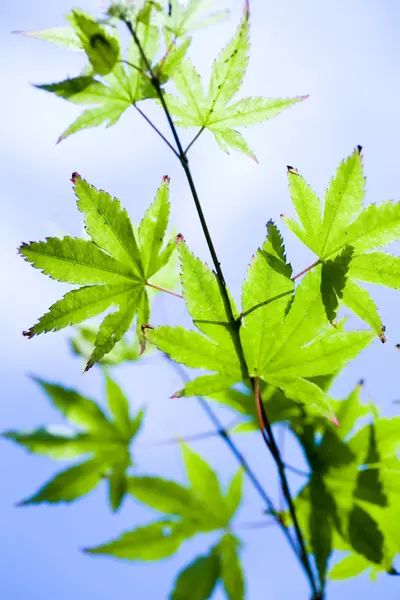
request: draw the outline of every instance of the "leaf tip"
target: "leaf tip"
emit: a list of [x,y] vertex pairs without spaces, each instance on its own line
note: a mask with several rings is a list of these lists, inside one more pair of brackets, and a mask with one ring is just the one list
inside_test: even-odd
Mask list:
[[386,327],[383,325],[381,328],[380,332],[379,332],[378,336],[381,342],[384,343],[388,340],[387,339],[385,335]]
[[26,330],[22,332],[22,335],[27,338],[30,339],[35,335],[33,331],[33,328],[28,329],[30,330]]
[[170,396],[170,399],[176,399],[181,397],[182,395],[182,390],[180,390],[174,393],[174,394]]
[[336,426],[340,428],[341,427],[340,423],[337,418],[335,414],[333,412],[329,418],[329,422],[330,421]]
[[81,175],[77,172],[74,171],[71,176],[70,181],[75,185],[78,179],[82,179]]
[[164,183],[168,185],[169,185],[170,181],[170,177],[168,175],[164,175],[162,178],[162,183]]
[[249,0],[245,0],[244,9],[244,17],[247,18],[249,17],[250,8],[250,4]]
[[358,382],[358,384],[356,384],[360,387],[363,387],[365,384],[365,379],[361,378]]
[[176,237],[176,244],[178,245],[182,242],[184,242],[184,238],[182,234],[179,233]]
[[361,145],[357,145],[357,151],[359,155],[361,154],[362,150],[363,147]]
[[287,165],[287,172],[288,174],[299,175],[299,174],[298,170],[294,167],[289,165]]

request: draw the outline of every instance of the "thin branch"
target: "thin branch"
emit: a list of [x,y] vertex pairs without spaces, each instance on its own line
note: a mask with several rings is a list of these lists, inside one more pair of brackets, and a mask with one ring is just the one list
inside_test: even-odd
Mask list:
[[[280,456],[264,407],[255,394],[255,399],[258,404],[263,423],[262,432],[268,442],[268,446],[277,466],[280,478],[282,490],[288,504],[300,550],[300,555],[288,529],[282,521],[275,509],[271,500],[263,488],[247,462],[227,432],[223,429],[220,421],[205,399],[200,396],[196,397],[216,428],[246,472],[249,478],[266,504],[270,513],[275,517],[293,550],[303,566],[309,580],[314,597],[319,593],[310,564],[291,495],[285,473],[285,468]],[[244,378],[249,377],[239,333],[240,323],[234,316],[225,280],[208,227],[191,173],[188,159],[184,151],[178,134],[165,100],[158,77],[154,73],[135,30],[130,22],[125,21],[143,60],[151,76],[151,80],[163,109],[177,147],[178,152],[175,151],[185,172],[197,212],[221,288],[221,292],[226,308],[229,321],[232,326],[232,337],[236,347],[241,364]],[[258,378],[252,378],[253,390]],[[297,278],[315,265],[313,265],[295,277]],[[182,370],[180,366],[173,363],[176,369]]]
[[255,522],[239,523],[233,525],[233,529],[236,530],[263,529],[273,526],[277,524],[276,520],[272,519],[271,520],[267,520]]
[[159,135],[172,151],[179,159],[179,155],[176,150],[168,140],[154,124],[147,116],[138,106],[136,103],[132,103],[135,108],[158,135]]
[[142,76],[146,77],[147,79],[151,80],[151,76],[145,71],[138,66],[125,59],[120,59],[118,62],[126,64],[132,68],[136,70],[142,74]]
[[291,465],[285,462],[284,465],[285,469],[286,469],[300,476],[305,477],[310,477],[310,473],[309,473]]
[[321,263],[320,259],[318,259],[318,260],[300,272],[291,278],[293,281],[299,278],[306,273],[319,264]]
[[253,385],[254,393],[260,396],[257,403],[260,407],[261,417],[264,431],[263,435],[264,439],[267,438],[268,442],[267,444],[275,460],[281,484],[282,491],[286,500],[293,524],[300,549],[300,558],[309,579],[314,596],[318,597],[317,595],[319,592],[314,580],[314,576],[306,549],[304,540],[298,520],[296,510],[294,505],[285,471],[285,466],[282,460],[279,449],[276,443],[264,404],[262,402],[259,391],[259,378],[256,377]]
[[161,286],[156,285],[149,282],[145,282],[147,286],[159,291],[163,292],[178,298],[183,299],[183,296],[180,294],[171,290],[165,288]]
[[201,128],[192,140],[184,151],[185,155],[187,155],[188,151],[197,140],[205,129],[205,126],[202,126]]

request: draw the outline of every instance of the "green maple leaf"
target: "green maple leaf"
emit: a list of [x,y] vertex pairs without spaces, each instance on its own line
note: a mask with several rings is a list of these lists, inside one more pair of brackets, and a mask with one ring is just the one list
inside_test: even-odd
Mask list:
[[150,308],[147,287],[151,285],[149,279],[166,266],[174,249],[174,244],[170,242],[162,248],[169,216],[168,178],[164,178],[153,203],[147,211],[140,226],[137,240],[127,213],[121,206],[119,201],[108,194],[91,186],[76,173],[73,178],[78,208],[84,215],[86,229],[91,241],[71,237],[49,238],[44,242],[32,242],[21,246],[19,250],[21,255],[36,268],[40,269],[53,279],[83,286],[67,293],[62,300],[57,301],[44,316],[24,334],[30,338],[41,333],[60,329],[76,324],[101,313],[113,306],[117,307],[116,311],[107,315],[99,327],[93,349],[86,366],[86,370],[102,359],[127,332],[136,316],[138,334],[141,340],[141,325],[148,323]]
[[[38,85],[37,87],[76,104],[89,106],[59,137],[59,142],[78,131],[103,124],[108,127],[115,124],[129,107],[139,102],[156,96],[146,64],[134,41],[130,42],[127,55],[127,61],[123,59],[119,40],[114,30],[98,24],[93,17],[84,12],[75,10],[68,17],[72,27],[38,32],[26,32],[30,35],[58,43],[66,41],[65,45],[84,50],[89,60],[90,67],[87,73],[55,83]],[[165,83],[174,71],[185,54],[190,42],[189,38],[185,39],[181,45],[171,45],[167,56],[158,64],[152,62],[159,49],[159,29],[149,21],[139,21],[136,26],[136,32],[145,55],[162,83]]]
[[[328,559],[333,549],[346,550],[350,553],[343,562],[331,570],[333,579],[353,576],[367,569],[386,571],[391,567],[394,558],[400,551],[400,537],[397,530],[393,525],[397,508],[400,479],[400,464],[397,453],[400,446],[398,439],[399,419],[392,421],[378,417],[360,429],[356,430],[359,419],[371,413],[371,408],[360,404],[360,392],[361,386],[357,386],[346,400],[334,402],[334,409],[344,428],[333,428],[327,424],[309,422],[308,427],[291,426],[304,448],[312,473],[310,481],[305,485],[296,499],[296,508],[302,526],[316,559],[321,581],[325,580]],[[317,441],[316,432],[321,432],[321,424],[324,430],[321,440]]]
[[157,511],[164,513],[167,517],[178,517],[194,526],[196,531],[212,531],[226,527],[234,517],[242,500],[242,473],[240,469],[232,480],[226,494],[221,488],[217,475],[205,460],[186,445],[182,445],[183,454],[189,486],[183,486],[172,481],[150,476],[131,476],[128,481],[128,490],[136,499]]
[[290,398],[305,403],[309,409],[315,408],[334,420],[327,395],[311,378],[330,375],[340,370],[372,340],[371,332],[349,332],[339,331],[328,325],[320,292],[321,282],[321,266],[306,276],[298,287],[292,303],[293,284],[291,267],[287,264],[282,240],[276,227],[270,222],[268,226],[268,238],[258,251],[249,268],[248,276],[243,285],[242,298],[242,311],[243,319],[240,332],[244,353],[250,377],[258,377],[280,389]]
[[242,135],[234,128],[256,124],[277,115],[284,110],[305,99],[306,95],[288,99],[271,99],[259,97],[245,98],[233,104],[229,104],[233,97],[239,90],[247,68],[249,45],[249,18],[247,3],[244,16],[235,36],[222,51],[213,64],[208,92],[205,95],[199,74],[188,59],[183,60],[172,78],[184,101],[174,95],[166,94],[165,98],[169,110],[177,119],[176,124],[184,128],[193,127],[210,130],[221,148],[227,153],[231,147],[257,160]]
[[242,471],[238,472],[232,481],[226,494],[222,491],[216,474],[202,458],[184,445],[183,452],[189,485],[185,486],[158,477],[144,476],[132,476],[127,479],[127,489],[137,500],[164,515],[162,519],[124,534],[115,540],[87,550],[89,553],[110,555],[131,560],[156,560],[174,554],[183,542],[197,534],[227,528],[236,513],[242,498]]
[[45,503],[71,502],[88,493],[107,477],[109,485],[110,503],[113,511],[118,510],[126,493],[127,483],[126,469],[132,464],[129,447],[140,429],[143,417],[143,411],[139,411],[136,415],[132,415],[128,402],[121,389],[110,377],[106,375],[106,392],[109,414],[105,413],[95,401],[82,395],[77,391],[38,379],[36,381],[47,395],[51,403],[65,418],[69,426],[48,426],[29,431],[6,431],[2,436],[24,447],[31,452],[60,460],[84,457],[84,462],[78,463],[59,473],[21,504],[26,505]]
[[331,181],[326,192],[323,212],[320,200],[295,169],[289,167],[288,172],[291,195],[300,223],[289,218],[284,218],[285,223],[292,232],[318,256],[318,262],[323,263],[323,275],[322,288],[329,318],[334,320],[340,300],[369,325],[385,342],[384,329],[375,304],[370,295],[357,281],[379,284],[398,289],[400,285],[400,258],[374,249],[386,246],[400,238],[400,203],[388,202],[363,208],[364,188],[365,181],[362,164],[361,147],[357,147],[353,153],[340,164],[334,177]]
[[[216,372],[216,374],[201,376],[189,383],[174,396],[207,395],[222,392],[236,383],[257,377],[283,391],[287,397],[305,404],[308,408],[335,419],[326,393],[311,378],[328,376],[338,371],[372,341],[373,333],[369,331],[346,332],[333,328],[327,320],[320,292],[321,280],[321,267],[306,275],[298,288],[293,303],[292,298],[294,284],[291,278],[291,267],[287,264],[281,237],[274,224],[268,223],[268,238],[250,265],[247,279],[243,285],[241,319],[231,323],[223,295],[216,275],[190,253],[183,242],[178,243],[182,267],[182,286],[186,305],[196,327],[205,335],[179,327],[159,327],[147,330],[146,337],[162,351],[170,355],[172,359],[187,366]],[[232,303],[233,315],[238,313]],[[241,347],[237,340],[240,332]]]

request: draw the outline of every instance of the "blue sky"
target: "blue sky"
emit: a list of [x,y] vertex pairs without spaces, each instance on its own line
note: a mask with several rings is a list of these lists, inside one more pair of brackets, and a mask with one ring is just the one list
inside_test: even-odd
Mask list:
[[[310,93],[310,99],[279,117],[244,132],[260,164],[239,155],[224,156],[206,132],[193,148],[191,162],[199,193],[230,287],[238,295],[249,259],[263,239],[268,218],[279,222],[280,213],[293,214],[287,189],[286,164],[296,166],[320,195],[337,165],[358,143],[364,147],[368,203],[398,198],[399,78],[399,5],[394,0],[270,1],[253,0],[251,7],[252,56],[242,95],[289,96]],[[20,335],[62,294],[62,286],[28,267],[15,253],[20,242],[66,233],[78,235],[83,231],[68,177],[75,169],[95,185],[119,197],[136,222],[150,202],[163,174],[171,175],[172,222],[176,230],[182,232],[194,253],[210,261],[183,173],[172,156],[134,111],[128,112],[114,128],[80,133],[56,147],[56,139],[80,110],[33,88],[29,83],[49,83],[80,72],[80,56],[10,33],[14,30],[27,30],[63,24],[63,15],[72,8],[69,0],[21,0],[2,6],[0,75],[3,87],[0,102],[1,115],[1,192],[0,249],[3,260],[0,311],[2,317],[0,428],[27,428],[60,420],[28,377],[27,372],[76,387],[98,399],[103,385],[96,369],[82,377],[82,365],[70,355],[66,341],[70,332],[42,336],[29,342]],[[152,517],[148,511],[129,501],[118,516],[109,515],[103,488],[70,507],[16,509],[15,502],[35,490],[58,466],[44,458],[32,457],[3,440],[0,446],[0,468],[2,473],[0,539],[0,596],[6,600],[66,598],[104,600],[110,597],[164,599],[177,570],[212,542],[211,537],[186,545],[174,558],[155,565],[132,564],[82,556],[78,548],[104,541]],[[171,401],[167,398],[181,385],[175,374],[162,363],[122,367],[116,375],[134,406],[150,405],[143,441],[209,430],[208,423],[192,400]],[[373,343],[340,377],[335,387],[338,397],[344,396],[362,376],[366,379],[364,398],[372,397],[387,415],[395,413],[392,400],[399,397],[398,372],[400,357],[394,346],[400,341],[399,300],[394,291],[371,289],[387,327],[388,344]],[[244,554],[249,599],[307,598],[307,586],[278,529],[246,532]],[[242,10],[242,1],[231,0],[231,20],[197,35],[190,54],[203,75],[208,73],[210,62],[234,31]],[[139,470],[182,480],[183,470],[177,448],[140,447],[136,457]],[[350,582],[330,585],[329,599],[348,599],[354,596],[398,598],[398,580],[382,576],[377,585],[361,576]],[[242,437],[237,441],[267,487],[276,493],[276,474],[258,435]],[[195,444],[227,481],[237,465],[218,439]],[[177,323],[185,314],[175,299],[165,298],[157,303],[155,320]],[[309,264],[311,258],[292,235],[283,229],[288,253],[296,272]],[[243,520],[257,519],[263,507],[248,485]],[[99,13],[102,0],[81,0],[78,7]],[[149,113],[165,128],[157,109],[149,108]],[[300,465],[294,445],[287,453]],[[227,3],[218,0],[215,6],[226,7]]]

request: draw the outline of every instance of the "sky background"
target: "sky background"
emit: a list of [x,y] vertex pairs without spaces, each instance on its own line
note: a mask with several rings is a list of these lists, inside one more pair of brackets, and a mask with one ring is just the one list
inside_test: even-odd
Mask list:
[[[251,4],[251,61],[241,94],[277,97],[311,94],[308,100],[275,119],[245,131],[246,138],[259,159],[259,165],[239,154],[224,155],[206,131],[191,151],[193,173],[226,278],[237,297],[251,256],[264,239],[266,222],[271,218],[279,223],[279,214],[294,215],[287,188],[286,164],[296,166],[320,195],[340,162],[358,144],[363,145],[367,180],[367,203],[399,198],[398,182],[400,6],[396,0],[279,0],[253,0]],[[116,126],[104,132],[101,128],[80,133],[55,147],[56,139],[81,109],[33,88],[30,83],[49,83],[77,74],[82,66],[81,56],[10,32],[61,25],[72,0],[17,0],[0,4],[1,55],[0,78],[2,85],[0,151],[1,192],[0,251],[2,256],[0,306],[2,341],[0,348],[1,382],[0,429],[28,428],[61,421],[27,375],[31,373],[78,389],[98,399],[102,397],[102,380],[96,368],[82,376],[82,363],[71,355],[66,342],[72,331],[42,336],[28,342],[21,335],[68,287],[43,277],[15,254],[21,241],[42,239],[49,235],[83,233],[69,178],[76,169],[90,182],[119,197],[136,223],[153,197],[163,174],[171,175],[172,224],[183,234],[192,250],[206,261],[210,260],[184,176],[174,158],[135,111],[128,111]],[[212,535],[186,544],[176,556],[153,565],[86,557],[78,549],[100,543],[153,518],[151,513],[129,499],[118,516],[110,515],[103,486],[74,505],[17,509],[14,503],[32,493],[61,466],[48,459],[31,456],[8,442],[0,441],[0,597],[5,600],[143,598],[161,600],[167,597],[175,572],[212,543]],[[209,425],[193,400],[167,400],[181,383],[168,364],[152,359],[146,364],[126,365],[114,373],[135,408],[148,404],[149,412],[141,442],[209,430]],[[334,388],[338,397],[345,397],[361,377],[366,379],[364,398],[372,397],[386,415],[398,410],[391,400],[399,397],[399,354],[394,345],[400,341],[399,298],[394,291],[371,288],[387,328],[388,344],[373,343],[339,378]],[[308,598],[307,583],[277,528],[244,532],[244,558],[249,598],[283,600]],[[189,53],[202,74],[207,75],[212,59],[235,31],[242,9],[242,1],[216,1],[216,7],[232,9],[229,21],[197,34]],[[184,481],[183,469],[178,448],[141,445],[135,453],[139,471]],[[380,597],[391,600],[399,597],[398,578],[382,577],[376,585],[363,576],[344,583],[329,584],[329,600]],[[258,434],[238,437],[238,443],[264,483],[276,496],[276,473]],[[221,440],[198,442],[194,448],[212,462],[226,483],[238,467]],[[185,316],[183,305],[171,297],[157,300],[153,322],[179,323]],[[283,227],[288,255],[296,273],[311,262],[306,250]],[[262,505],[248,484],[241,521],[260,518]],[[81,0],[78,7],[100,14],[101,0]],[[288,440],[287,455],[301,467],[301,458]],[[147,112],[166,129],[158,109],[149,107]],[[229,413],[220,412],[226,423]],[[294,489],[301,482],[293,478]]]

